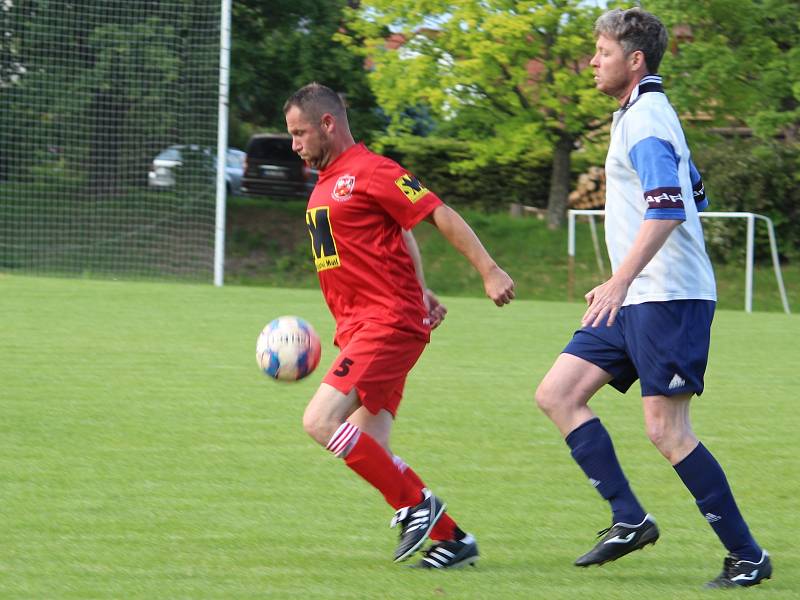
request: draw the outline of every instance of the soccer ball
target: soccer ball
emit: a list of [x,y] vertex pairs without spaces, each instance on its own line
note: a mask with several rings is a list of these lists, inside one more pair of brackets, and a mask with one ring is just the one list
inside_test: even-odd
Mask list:
[[257,362],[263,373],[277,380],[286,381],[295,381],[303,378],[312,373],[319,363],[321,352],[321,346],[319,336],[308,322],[297,316],[282,316],[273,320],[262,330],[257,339],[256,354]]

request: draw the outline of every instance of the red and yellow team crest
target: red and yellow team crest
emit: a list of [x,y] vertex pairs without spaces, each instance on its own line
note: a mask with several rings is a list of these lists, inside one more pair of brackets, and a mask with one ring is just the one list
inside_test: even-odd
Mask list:
[[355,185],[356,177],[351,175],[344,175],[339,177],[331,193],[332,199],[341,202],[343,202],[351,198]]

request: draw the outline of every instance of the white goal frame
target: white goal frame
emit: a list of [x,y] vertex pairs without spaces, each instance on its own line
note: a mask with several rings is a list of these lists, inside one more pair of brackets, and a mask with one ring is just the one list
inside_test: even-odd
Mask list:
[[221,0],[220,35],[219,93],[218,102],[218,122],[217,157],[216,194],[214,258],[213,281],[215,286],[219,287],[223,286],[224,280],[226,193],[225,170],[227,153],[229,90],[232,0]]
[[[746,262],[745,269],[745,291],[744,310],[749,313],[752,311],[754,257],[754,243],[755,223],[757,219],[765,222],[767,226],[773,266],[785,314],[791,314],[782,276],[778,255],[773,223],[770,218],[763,215],[747,212],[700,212],[699,217],[704,218],[716,217],[721,218],[747,218]],[[570,209],[567,214],[568,218],[568,233],[569,293],[572,298],[574,283],[575,230],[576,217],[580,215],[589,216],[589,221],[595,241],[595,250],[599,264],[602,264],[596,241],[595,224],[595,217],[605,215],[605,209]]]

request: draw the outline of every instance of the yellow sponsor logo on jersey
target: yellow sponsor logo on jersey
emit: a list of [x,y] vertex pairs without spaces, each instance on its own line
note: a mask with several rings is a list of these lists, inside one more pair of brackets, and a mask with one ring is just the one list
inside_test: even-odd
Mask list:
[[340,260],[332,228],[329,217],[329,207],[324,206],[308,210],[306,214],[306,220],[309,231],[316,268],[318,272],[324,270],[341,266]]
[[413,203],[417,201],[430,191],[422,185],[416,177],[409,174],[406,174],[394,181],[397,186],[409,200]]

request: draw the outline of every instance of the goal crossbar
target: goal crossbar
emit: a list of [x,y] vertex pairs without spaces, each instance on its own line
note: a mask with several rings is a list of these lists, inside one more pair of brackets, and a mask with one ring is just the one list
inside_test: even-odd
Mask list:
[[[745,271],[745,295],[744,308],[747,313],[752,312],[755,225],[756,219],[766,223],[769,239],[772,262],[784,312],[790,315],[790,309],[781,271],[772,219],[763,215],[747,212],[702,212],[698,214],[702,218],[743,218],[747,220],[746,260]],[[590,224],[593,228],[595,216],[604,216],[605,210],[601,209],[569,209],[568,214],[568,257],[570,273],[569,280],[570,299],[573,293],[574,280],[575,234],[576,217],[580,215],[588,216]]]

